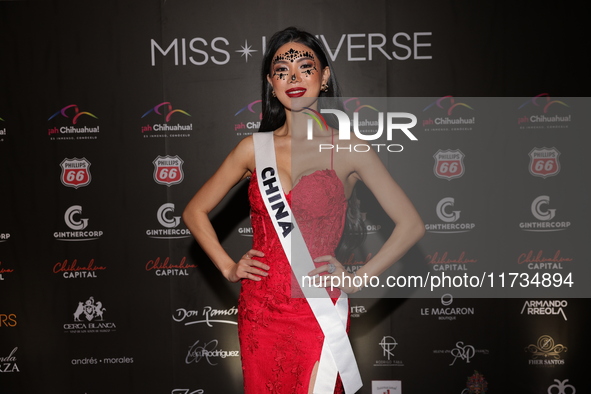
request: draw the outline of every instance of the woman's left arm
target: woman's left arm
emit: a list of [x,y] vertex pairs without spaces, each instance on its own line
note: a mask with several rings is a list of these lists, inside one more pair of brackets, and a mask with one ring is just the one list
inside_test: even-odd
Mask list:
[[408,250],[421,239],[425,232],[424,224],[413,204],[401,188],[394,180],[375,152],[353,153],[350,157],[355,173],[359,179],[364,182],[374,195],[382,208],[395,224],[393,232],[380,249],[367,263],[355,273],[359,276],[378,276],[405,255]]

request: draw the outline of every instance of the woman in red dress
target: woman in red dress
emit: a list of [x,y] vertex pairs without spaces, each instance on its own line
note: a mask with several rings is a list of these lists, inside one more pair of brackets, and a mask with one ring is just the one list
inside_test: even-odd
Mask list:
[[[257,171],[253,135],[242,140],[231,152],[216,172],[193,197],[183,213],[183,219],[198,242],[224,276],[231,282],[243,281],[238,304],[239,312],[238,328],[243,368],[245,394],[274,393],[285,394],[336,393],[351,393],[361,387],[354,358],[343,361],[337,353],[341,350],[325,344],[332,342],[334,332],[327,329],[312,300],[292,295],[300,291],[278,230],[264,202],[263,181]],[[373,152],[335,154],[331,151],[318,154],[318,143],[333,143],[337,130],[314,126],[314,140],[308,140],[302,131],[307,119],[301,109],[318,110],[317,97],[339,97],[339,90],[329,60],[321,43],[312,35],[294,28],[288,28],[275,34],[270,40],[263,64],[263,118],[259,132],[269,132],[270,155],[275,155],[274,184],[264,183],[279,190],[279,195],[291,208],[314,265],[308,275],[331,275],[353,277],[335,257],[335,250],[343,233],[348,199],[358,181],[364,182],[396,225],[392,234],[376,255],[355,273],[359,276],[380,274],[404,255],[424,234],[424,226],[413,205]],[[253,246],[237,263],[222,248],[207,214],[217,205],[234,185],[246,177],[250,177],[249,194],[253,232]],[[345,284],[329,293],[334,304],[343,293],[354,293],[362,288]],[[336,331],[346,338],[348,307]],[[296,145],[298,154],[292,155]]]

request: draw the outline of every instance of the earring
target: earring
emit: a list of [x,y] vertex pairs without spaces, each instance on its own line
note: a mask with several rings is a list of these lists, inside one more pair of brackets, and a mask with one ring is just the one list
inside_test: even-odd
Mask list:
[[275,97],[276,97],[276,94],[274,90],[272,90],[272,96]]
[[321,91],[326,92],[328,92],[329,88],[327,83],[323,83],[321,86]]

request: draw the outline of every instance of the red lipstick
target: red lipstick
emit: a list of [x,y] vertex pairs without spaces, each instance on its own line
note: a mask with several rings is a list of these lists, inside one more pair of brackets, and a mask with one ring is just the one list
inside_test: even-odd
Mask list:
[[307,89],[303,88],[293,88],[289,89],[285,92],[288,97],[293,98],[300,97],[304,95],[306,93]]

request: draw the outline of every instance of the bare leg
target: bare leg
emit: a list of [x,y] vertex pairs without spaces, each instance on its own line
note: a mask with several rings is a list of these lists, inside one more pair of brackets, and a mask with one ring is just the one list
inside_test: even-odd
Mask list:
[[310,381],[308,390],[308,394],[313,394],[313,391],[317,374],[319,362],[317,361],[314,366],[310,377]]

